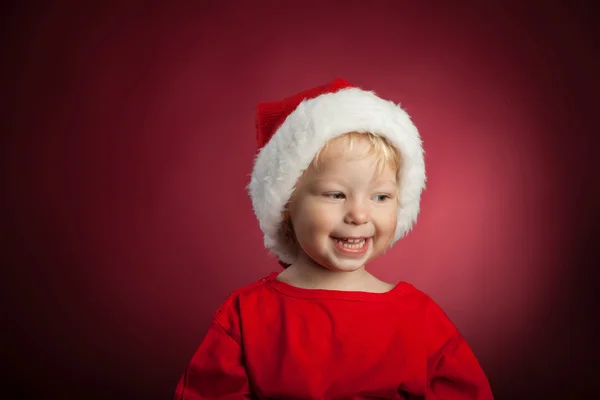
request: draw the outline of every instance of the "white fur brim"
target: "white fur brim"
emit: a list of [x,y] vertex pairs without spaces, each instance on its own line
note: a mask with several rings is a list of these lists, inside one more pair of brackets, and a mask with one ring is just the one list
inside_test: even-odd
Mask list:
[[385,137],[398,149],[402,157],[402,167],[398,177],[400,184],[400,203],[396,230],[391,246],[411,230],[419,215],[421,194],[425,187],[426,179],[423,148],[419,133],[409,116],[400,106],[379,97],[374,93],[357,88],[346,88],[333,93],[328,93],[302,102],[286,119],[266,145],[261,149],[256,158],[248,189],[256,216],[263,232],[265,246],[284,263],[291,264],[295,261],[297,250],[294,243],[281,234],[282,213],[300,176],[308,167],[321,147],[330,139],[349,132],[368,132]]

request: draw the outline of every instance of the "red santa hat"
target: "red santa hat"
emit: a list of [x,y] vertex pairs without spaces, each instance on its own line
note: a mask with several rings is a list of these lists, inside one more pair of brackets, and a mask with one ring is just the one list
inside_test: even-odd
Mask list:
[[284,211],[298,180],[311,163],[319,150],[331,139],[349,132],[367,132],[385,137],[398,151],[403,162],[398,176],[400,187],[397,226],[391,246],[410,231],[419,214],[421,194],[425,187],[426,179],[423,148],[419,133],[409,116],[400,106],[379,97],[373,92],[356,87],[342,79],[335,79],[331,83],[306,90],[280,101],[259,103],[257,107],[256,130],[259,151],[255,161],[248,189],[256,216],[264,236],[264,245],[284,264],[292,264],[297,256],[297,246],[282,228]]

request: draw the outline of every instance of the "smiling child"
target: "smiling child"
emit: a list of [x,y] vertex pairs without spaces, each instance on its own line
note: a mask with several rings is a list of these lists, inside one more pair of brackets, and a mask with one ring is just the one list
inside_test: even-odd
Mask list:
[[425,294],[406,282],[392,284],[379,280],[366,270],[367,263],[381,255],[412,229],[419,213],[421,196],[426,180],[422,145],[419,133],[404,110],[395,104],[338,78],[329,84],[306,90],[281,101],[258,104],[257,138],[260,149],[248,188],[266,246],[285,268],[232,293],[214,315],[209,330],[177,386],[174,398],[182,400],[227,399],[493,399],[486,376],[465,340],[440,307]]

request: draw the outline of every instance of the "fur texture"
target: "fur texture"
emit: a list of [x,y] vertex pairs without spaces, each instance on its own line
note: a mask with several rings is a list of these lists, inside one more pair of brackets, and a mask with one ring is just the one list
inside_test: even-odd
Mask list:
[[393,102],[382,99],[372,92],[356,88],[348,88],[303,101],[286,119],[266,145],[258,152],[248,188],[254,210],[264,235],[264,244],[282,263],[291,264],[295,261],[297,253],[296,245],[282,232],[282,213],[300,176],[308,168],[318,151],[328,140],[348,132],[369,132],[386,137],[399,151],[402,157],[402,167],[398,177],[400,184],[400,205],[398,209],[398,220],[395,235],[390,247],[411,230],[419,215],[421,194],[425,187],[426,179],[423,148],[419,133],[406,112]]

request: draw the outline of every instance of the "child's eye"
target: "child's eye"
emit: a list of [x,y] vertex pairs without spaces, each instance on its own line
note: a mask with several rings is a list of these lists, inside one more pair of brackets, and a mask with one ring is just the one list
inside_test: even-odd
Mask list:
[[374,197],[376,201],[381,202],[386,201],[386,200],[391,198],[392,197],[386,194],[375,195]]
[[342,199],[344,198],[344,194],[342,193],[326,193],[325,196],[332,199]]

